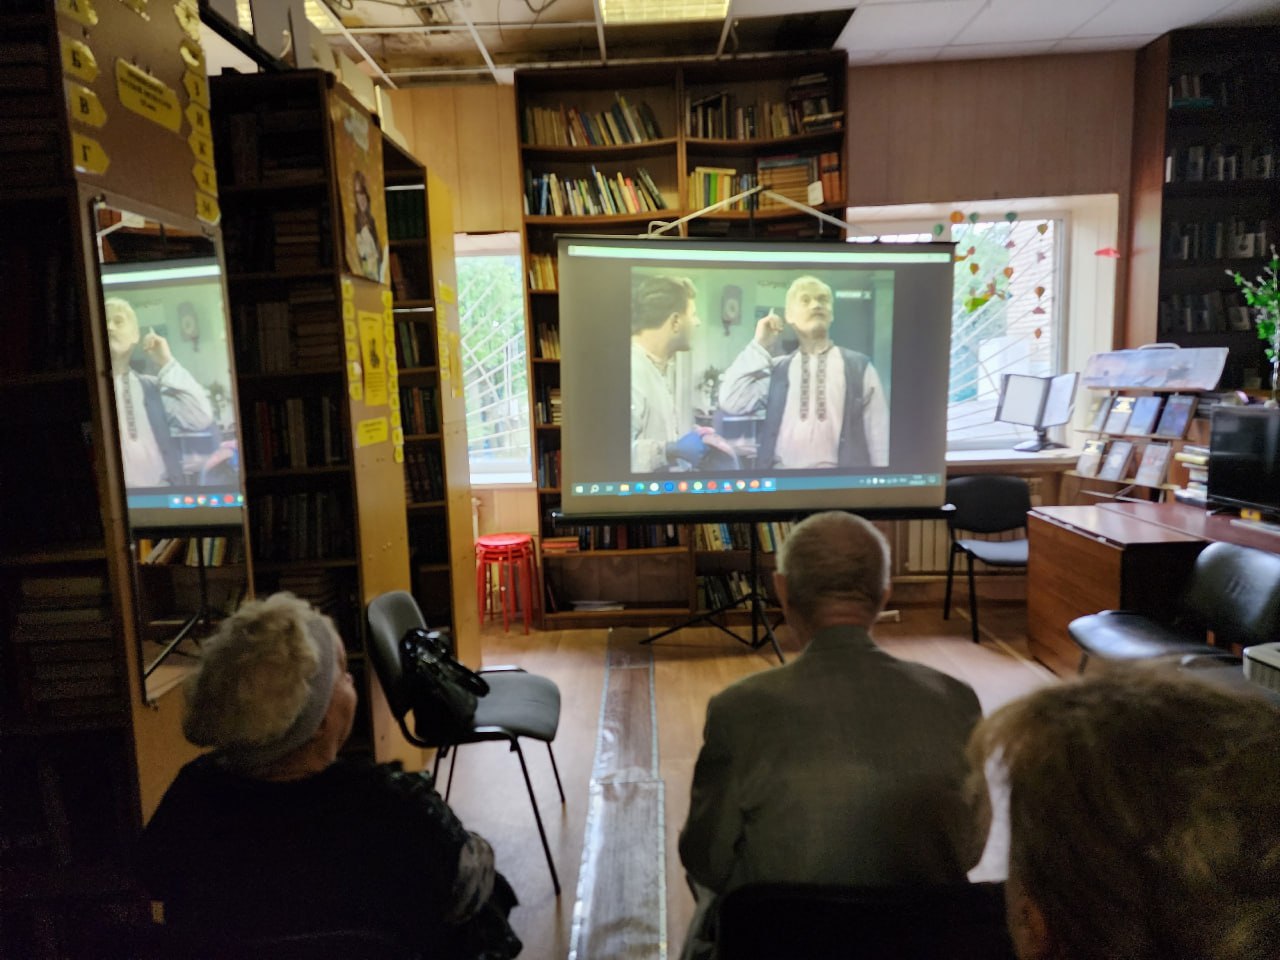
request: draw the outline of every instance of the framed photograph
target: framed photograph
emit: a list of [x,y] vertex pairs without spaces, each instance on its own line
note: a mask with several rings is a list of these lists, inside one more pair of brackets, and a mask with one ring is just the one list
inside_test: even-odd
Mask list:
[[1154,433],[1158,436],[1174,439],[1184,439],[1198,399],[1194,396],[1175,394],[1168,397]]
[[1125,433],[1132,435],[1148,435],[1153,432],[1163,403],[1163,398],[1158,395],[1137,397],[1131,415],[1125,429]]
[[1129,464],[1133,454],[1134,444],[1127,440],[1116,440],[1111,443],[1097,475],[1099,479],[1116,481],[1123,480],[1128,474]]
[[1122,395],[1114,398],[1104,424],[1103,431],[1112,434],[1120,434],[1124,433],[1132,414],[1136,399],[1135,397]]
[[1091,439],[1084,442],[1083,449],[1076,466],[1076,472],[1082,476],[1091,477],[1096,475],[1106,450],[1106,441],[1098,439]]
[[1144,486],[1157,487],[1163,484],[1171,453],[1171,444],[1153,442],[1146,445],[1143,451],[1136,473],[1136,483]]

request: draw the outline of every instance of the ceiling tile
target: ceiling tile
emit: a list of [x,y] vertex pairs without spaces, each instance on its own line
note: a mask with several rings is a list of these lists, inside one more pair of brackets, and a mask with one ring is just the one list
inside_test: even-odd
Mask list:
[[945,45],[951,42],[984,5],[985,0],[920,0],[920,2],[863,5],[858,7],[835,45],[852,53],[856,51]]
[[1055,40],[1073,33],[1106,7],[1111,0],[1075,0],[1071,3],[1060,0],[992,0],[965,28],[956,39],[956,43],[997,43],[1032,40]]
[[1192,25],[1216,14],[1230,5],[1231,0],[1136,0],[1115,0],[1094,18],[1072,33],[1072,37],[1100,37],[1130,35],[1152,32],[1158,35],[1170,30]]

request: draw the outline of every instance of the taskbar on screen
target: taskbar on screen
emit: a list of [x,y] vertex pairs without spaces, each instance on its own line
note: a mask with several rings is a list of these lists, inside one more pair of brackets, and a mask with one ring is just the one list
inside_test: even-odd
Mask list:
[[571,484],[573,494],[579,496],[620,496],[683,493],[697,494],[770,492],[785,491],[935,486],[941,484],[942,476],[938,473],[910,473],[868,476],[727,478],[674,478],[659,480],[605,480]]

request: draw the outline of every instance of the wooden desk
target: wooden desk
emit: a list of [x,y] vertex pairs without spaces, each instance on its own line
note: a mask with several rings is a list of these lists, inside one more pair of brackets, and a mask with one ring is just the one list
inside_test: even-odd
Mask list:
[[[1028,515],[1029,559],[1027,579],[1029,648],[1033,655],[1060,676],[1075,674],[1081,653],[1066,631],[1072,619],[1106,609],[1122,608],[1157,614],[1175,604],[1197,555],[1208,544],[1205,538],[1139,518],[1109,506],[1038,507]],[[1136,507],[1147,504],[1123,504]]]
[[1207,541],[1222,541],[1280,554],[1280,535],[1255,530],[1232,523],[1230,517],[1210,514],[1203,508],[1181,503],[1129,502],[1114,501],[1098,505],[1101,509],[1198,537]]

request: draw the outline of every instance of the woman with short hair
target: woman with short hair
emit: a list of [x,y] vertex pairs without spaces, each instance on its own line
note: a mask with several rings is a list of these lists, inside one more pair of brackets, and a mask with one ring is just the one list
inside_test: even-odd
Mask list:
[[242,941],[336,929],[379,930],[432,957],[503,959],[517,955],[521,945],[505,920],[516,899],[505,879],[496,872],[489,843],[466,830],[433,788],[431,776],[337,757],[352,728],[357,697],[342,641],[330,619],[289,593],[244,603],[202,646],[201,668],[188,682],[184,733],[192,743],[212,750],[182,768],[146,829],[140,847],[140,872],[152,896],[164,902],[166,921],[187,931]]

